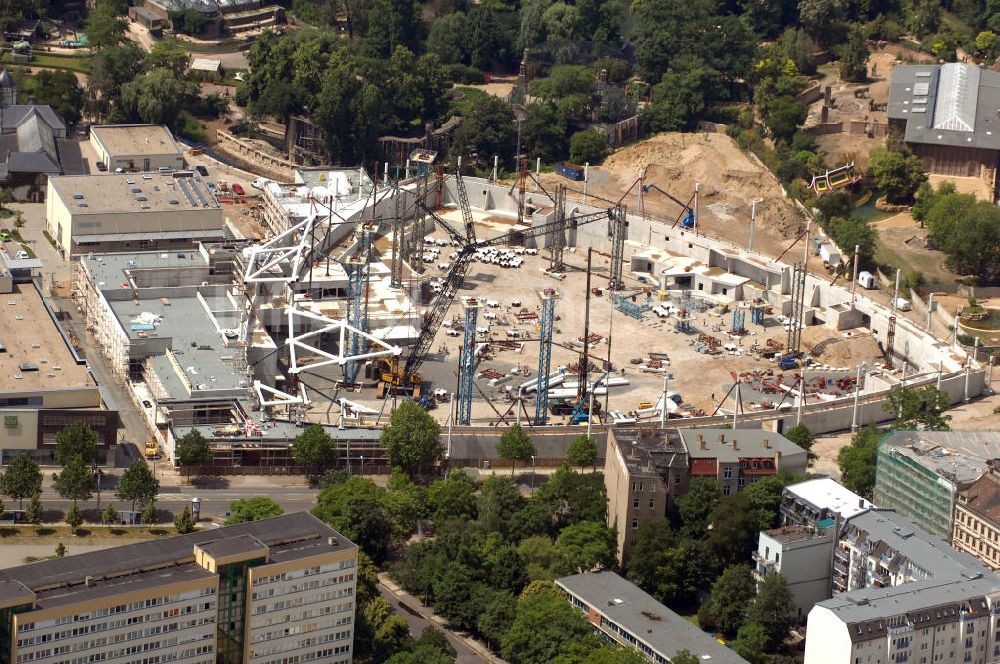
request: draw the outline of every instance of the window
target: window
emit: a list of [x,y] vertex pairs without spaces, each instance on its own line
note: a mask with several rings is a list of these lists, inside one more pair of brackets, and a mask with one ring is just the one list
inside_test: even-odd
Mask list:
[[633,498],[633,508],[638,508],[639,506],[640,499],[638,498]]
[[725,468],[723,472],[723,475],[724,479],[732,479],[732,469],[730,468]]
[[633,519],[631,522],[631,528],[633,529],[637,529],[638,527],[638,521],[637,519]]
[[654,509],[655,507],[655,499],[650,499],[649,502],[649,507],[650,509]]
[[731,487],[727,485],[723,487],[723,496],[727,496],[731,495]]

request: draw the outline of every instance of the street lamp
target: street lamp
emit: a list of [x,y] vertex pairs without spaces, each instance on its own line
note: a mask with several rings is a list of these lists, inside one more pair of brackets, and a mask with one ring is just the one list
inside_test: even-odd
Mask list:
[[535,472],[535,455],[531,455],[532,472],[531,473],[531,494],[533,495],[534,490]]
[[360,462],[361,468],[360,473],[363,477],[364,471],[364,457],[362,454],[360,457]]

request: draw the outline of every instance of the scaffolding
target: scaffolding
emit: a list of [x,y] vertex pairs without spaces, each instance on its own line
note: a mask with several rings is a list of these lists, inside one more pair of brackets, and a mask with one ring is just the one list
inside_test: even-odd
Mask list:
[[549,272],[560,272],[564,270],[563,254],[566,243],[565,234],[565,207],[566,193],[565,186],[559,184],[556,189],[554,204],[554,222],[545,235],[545,247],[550,253]]
[[741,307],[736,307],[733,312],[732,333],[737,335],[745,333],[745,310]]
[[611,228],[611,253],[610,266],[609,289],[613,291],[620,290],[624,285],[622,276],[624,257],[624,244],[627,233],[626,228],[626,206],[619,204],[612,211],[610,220]]
[[792,266],[791,314],[789,318],[786,348],[786,353],[796,355],[800,353],[801,343],[801,335],[804,324],[804,307],[806,272],[805,265],[798,263]]
[[463,297],[461,301],[464,312],[464,335],[459,357],[459,380],[457,406],[457,423],[461,425],[469,425],[471,421],[471,412],[473,393],[473,381],[476,364],[476,344],[478,311],[482,306],[481,300],[474,297]]
[[676,317],[675,326],[676,331],[686,333],[692,331],[691,320],[688,311],[685,309],[680,309]]
[[647,312],[651,310],[653,306],[648,298],[645,304],[639,304],[629,299],[637,294],[626,294],[624,295],[617,295],[613,296],[614,303],[616,309],[624,314],[637,320],[642,320]]
[[541,312],[539,345],[538,378],[536,389],[535,418],[535,425],[544,425],[547,420],[552,341],[555,315],[554,311],[556,302],[562,298],[562,293],[554,288],[546,288],[538,293],[541,304]]
[[[345,263],[345,268],[348,278],[348,300],[347,323],[352,327],[363,332],[368,332],[368,300],[367,296],[372,255],[372,238],[377,226],[370,222],[364,222],[357,225],[357,244],[355,252],[350,255]],[[351,361],[344,365],[344,380],[346,384],[355,384],[360,368],[360,361]],[[364,339],[361,334],[353,332],[349,335],[349,355],[354,356],[361,355]]]
[[400,195],[397,182],[394,186],[396,190],[393,197],[394,203],[394,216],[392,220],[392,237],[390,277],[390,288],[402,288],[403,272],[402,237],[406,221],[403,217],[401,210]]
[[763,304],[754,304],[750,306],[751,316],[751,322],[760,325],[764,325],[765,307]]

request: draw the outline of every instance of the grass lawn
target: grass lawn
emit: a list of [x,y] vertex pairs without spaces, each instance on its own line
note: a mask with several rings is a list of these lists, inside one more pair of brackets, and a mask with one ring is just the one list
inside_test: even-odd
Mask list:
[[67,540],[75,544],[109,540],[143,540],[164,538],[176,535],[176,529],[172,524],[152,527],[143,526],[110,527],[94,524],[84,524],[74,532],[68,525],[45,525],[37,527],[29,525],[8,526],[0,527],[0,541],[9,544],[36,544],[55,543]]
[[956,276],[942,266],[946,258],[943,254],[912,251],[905,247],[893,242],[888,242],[880,235],[876,248],[875,259],[880,264],[902,267],[905,275],[918,271],[922,273],[928,282],[952,282]]
[[449,106],[449,113],[461,115],[467,117],[471,111],[473,102],[487,95],[485,91],[477,88],[463,87],[457,86],[452,90],[455,95],[462,93],[463,99],[451,99]]
[[3,63],[35,67],[41,67],[85,73],[90,73],[91,56],[89,54],[71,55],[44,53],[35,53],[29,63],[15,63],[10,52],[4,52],[2,59]]

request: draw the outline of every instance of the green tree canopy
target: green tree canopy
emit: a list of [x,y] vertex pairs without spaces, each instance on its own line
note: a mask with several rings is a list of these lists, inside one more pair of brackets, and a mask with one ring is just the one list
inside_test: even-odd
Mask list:
[[815,437],[804,423],[800,422],[786,431],[784,434],[787,439],[805,451],[812,456],[811,449],[815,441]]
[[545,585],[541,582],[535,582],[526,589],[517,602],[514,621],[502,639],[501,656],[513,664],[550,664],[560,653],[566,644],[596,638],[591,635],[592,629],[582,613],[572,607],[551,584]]
[[64,519],[65,523],[73,529],[79,528],[79,527],[83,522],[83,517],[76,500],[73,500],[69,509],[66,514]]
[[519,424],[514,424],[502,434],[496,446],[496,450],[500,459],[511,461],[511,477],[514,472],[514,461],[520,461],[524,463],[529,462],[536,451],[529,435],[523,430]]
[[194,531],[196,524],[193,514],[189,505],[185,505],[181,512],[177,514],[174,520],[174,524],[178,534],[186,534]]
[[182,467],[199,466],[211,463],[213,456],[211,445],[208,439],[197,429],[192,429],[177,441],[175,450],[177,461]]
[[0,478],[0,493],[18,501],[20,507],[23,507],[23,500],[40,493],[42,489],[42,475],[39,465],[25,453],[21,453],[9,462],[6,472]]
[[794,605],[793,597],[788,587],[785,577],[780,574],[769,574],[764,580],[760,587],[756,598],[750,607],[748,617],[750,623],[761,625],[765,629],[767,636],[767,652],[773,652],[780,648],[787,637],[791,626],[791,617]]
[[125,41],[125,33],[127,26],[125,15],[128,6],[119,0],[97,0],[89,13],[84,25],[84,30],[87,36],[89,45],[94,48],[100,48],[110,46],[115,46]]
[[134,512],[137,502],[139,506],[145,506],[154,500],[159,490],[160,483],[153,475],[146,463],[142,459],[132,463],[121,475],[115,493],[117,499],[125,501],[131,501]]
[[516,149],[516,126],[512,107],[504,101],[491,95],[484,95],[473,100],[469,114],[455,131],[452,153],[466,156],[466,163],[485,165],[492,162],[493,155],[499,156],[502,165],[510,169],[514,164],[514,153]]
[[567,450],[567,460],[572,464],[583,467],[595,465],[598,458],[598,453],[597,446],[594,440],[585,434],[582,434],[574,439],[570,444]]
[[113,504],[109,503],[103,511],[101,515],[101,521],[107,526],[115,525],[119,520],[119,514]]
[[522,505],[524,501],[516,484],[512,479],[499,476],[493,473],[484,482],[480,490],[477,509],[479,523],[485,532],[497,532],[503,534],[508,534],[511,515],[515,513]]
[[77,455],[70,458],[68,462],[63,465],[63,470],[53,475],[53,486],[60,497],[67,500],[89,500],[96,486],[96,480],[93,470],[84,460],[82,456]]
[[929,385],[917,389],[905,388],[893,390],[884,406],[885,410],[896,415],[895,428],[900,429],[907,429],[941,431],[949,430],[948,422],[952,419],[950,415],[943,414],[950,404],[947,393]]
[[525,564],[526,572],[530,581],[543,580],[550,581],[570,573],[571,569],[567,564],[564,556],[549,537],[537,535],[526,538],[521,541],[517,549]]
[[749,566],[745,564],[738,564],[727,567],[712,587],[709,610],[715,621],[719,631],[730,637],[735,636],[740,628],[747,620],[748,609],[756,595],[756,586]]
[[720,502],[721,496],[714,479],[705,477],[695,477],[691,480],[688,492],[676,499],[675,503],[682,522],[682,531],[687,537],[700,538],[704,537],[710,516]]
[[413,401],[403,401],[391,415],[389,425],[383,429],[381,436],[381,444],[385,448],[390,466],[398,467],[411,474],[422,467],[432,466],[444,457],[444,446],[440,438],[440,426],[426,410]]
[[858,495],[868,497],[872,496],[874,488],[876,475],[876,465],[878,444],[883,435],[873,425],[869,425],[852,434],[851,444],[841,449],[838,455],[838,463],[841,474],[841,481],[844,486]]
[[470,520],[476,518],[476,511],[475,482],[464,472],[460,470],[452,470],[446,478],[432,483],[427,492],[427,499],[433,519],[439,523],[451,519]]
[[384,505],[385,490],[370,480],[352,476],[342,482],[329,485],[320,492],[313,513],[336,530],[359,545],[376,563],[380,563],[385,557],[392,541],[393,525],[389,514]]
[[856,26],[850,31],[847,43],[841,48],[840,59],[838,65],[841,79],[850,82],[862,83],[867,81],[867,62],[869,55],[869,51],[865,29],[861,26]]
[[312,424],[293,439],[292,448],[292,455],[298,463],[316,468],[320,468],[336,459],[336,447],[332,439],[321,425]]
[[85,464],[92,464],[97,460],[98,450],[98,434],[82,422],[79,421],[64,428],[56,434],[56,442],[55,457],[58,464],[65,466],[74,457],[79,456]]
[[788,143],[807,117],[807,109],[793,97],[788,95],[775,97],[764,106],[763,113],[765,121],[776,141]]
[[767,648],[769,641],[767,629],[763,625],[751,622],[740,627],[736,637],[732,644],[733,649],[742,657],[752,664],[765,664],[769,659],[767,655]]
[[233,501],[230,506],[230,517],[226,520],[225,525],[232,525],[275,517],[284,514],[284,510],[274,499],[264,496],[250,498]]
[[927,176],[923,162],[919,157],[884,148],[874,148],[870,154],[870,169],[878,187],[885,191],[887,198],[890,202],[901,203],[911,202],[920,184],[927,180]]
[[555,542],[555,547],[562,555],[569,567],[579,572],[587,571],[600,567],[609,567],[614,564],[615,554],[615,533],[601,522],[585,521],[565,527]]
[[146,58],[148,65],[150,69],[161,68],[169,70],[179,77],[183,77],[187,70],[189,58],[188,53],[175,38],[164,38],[156,42]]
[[26,511],[26,518],[28,522],[36,526],[41,525],[43,518],[43,511],[39,495],[37,493],[32,496]]
[[604,135],[594,129],[587,129],[573,134],[570,139],[570,159],[576,163],[597,163],[601,161],[607,152],[607,144]]

